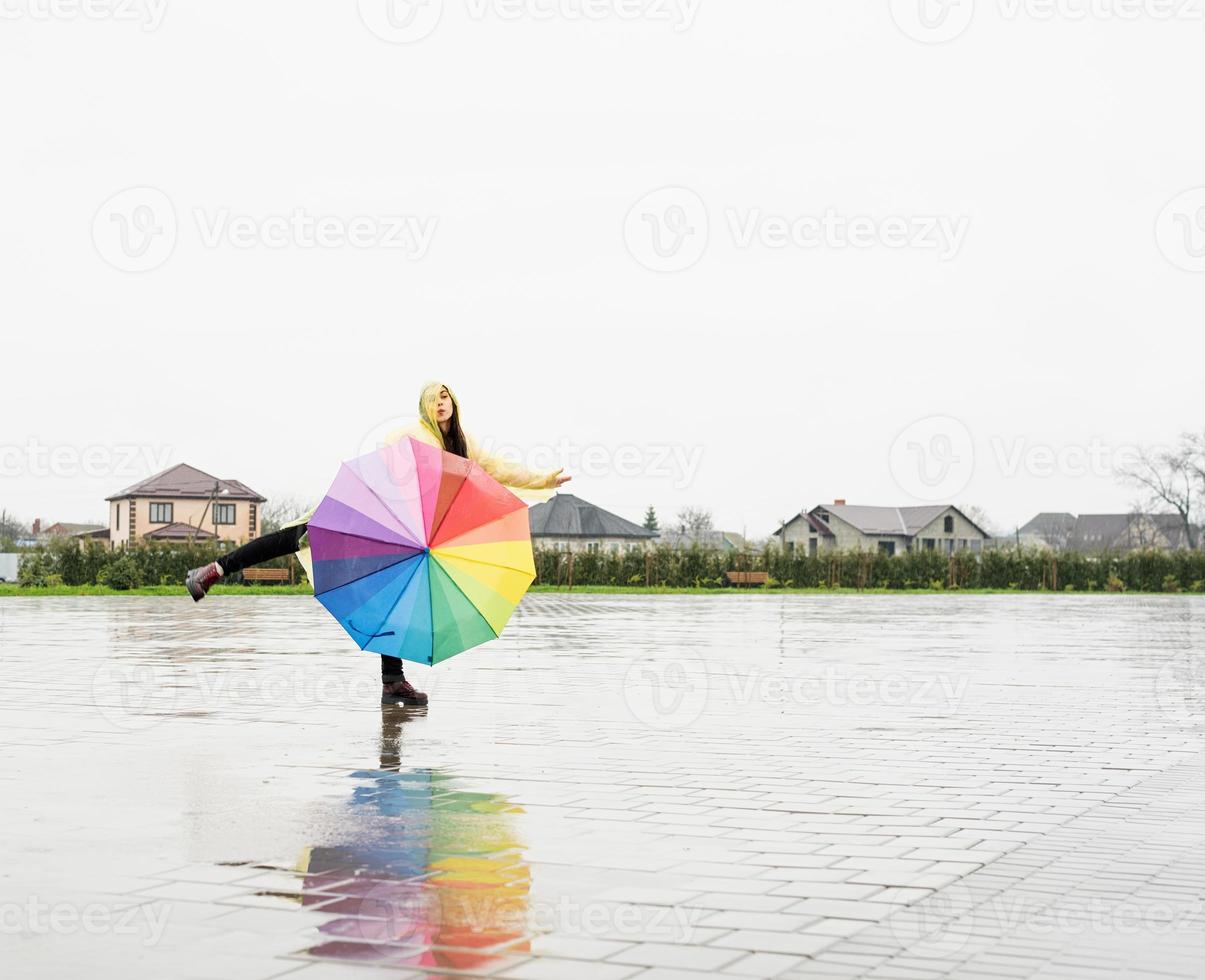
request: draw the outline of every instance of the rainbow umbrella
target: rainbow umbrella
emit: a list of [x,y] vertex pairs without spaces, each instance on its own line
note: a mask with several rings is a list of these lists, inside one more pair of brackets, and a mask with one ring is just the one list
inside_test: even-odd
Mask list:
[[409,437],[342,464],[334,482],[308,522],[315,595],[363,650],[431,665],[498,636],[535,575],[527,506],[475,463]]

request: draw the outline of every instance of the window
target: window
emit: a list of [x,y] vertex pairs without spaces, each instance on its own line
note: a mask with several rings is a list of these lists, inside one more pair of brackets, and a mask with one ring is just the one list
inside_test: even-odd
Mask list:
[[821,519],[827,524],[829,523],[829,515],[825,512],[821,512],[820,515]]
[[955,542],[953,538],[951,538],[946,540],[946,547],[947,553],[953,555],[955,548]]
[[968,545],[968,541],[964,538],[960,538],[958,541],[958,547],[961,551],[967,549]]
[[150,512],[149,521],[153,524],[169,524],[173,522],[173,503],[158,503],[152,502],[150,505]]
[[121,527],[120,516],[121,518],[121,511],[120,504],[115,506],[116,520],[116,530],[120,531]]
[[796,541],[791,541],[787,543],[787,551],[789,555],[794,555],[796,550]]
[[923,549],[926,551],[931,551],[935,550],[935,539],[931,538],[924,538],[922,542]]
[[952,515],[946,515],[943,520],[943,532],[949,534],[954,532],[954,519]]
[[216,525],[231,525],[235,524],[236,505],[232,503],[218,503],[213,506],[213,523]]
[[970,541],[970,545],[972,552],[976,552],[980,551],[982,543],[979,539],[973,539]]
[[599,542],[594,541],[587,543],[587,553],[598,553],[600,547]]
[[818,539],[814,537],[809,539],[809,556],[816,557],[818,552]]
[[894,556],[895,552],[895,542],[889,541],[878,541],[878,550],[879,552],[888,556]]

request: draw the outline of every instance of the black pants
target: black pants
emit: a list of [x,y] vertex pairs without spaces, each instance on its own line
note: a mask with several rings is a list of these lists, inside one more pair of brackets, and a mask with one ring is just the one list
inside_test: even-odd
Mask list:
[[[306,525],[298,525],[261,536],[237,548],[220,558],[218,562],[225,574],[230,575],[257,564],[296,553],[299,549],[299,543],[306,530]],[[405,679],[401,659],[382,655],[381,660],[382,682],[388,683]]]

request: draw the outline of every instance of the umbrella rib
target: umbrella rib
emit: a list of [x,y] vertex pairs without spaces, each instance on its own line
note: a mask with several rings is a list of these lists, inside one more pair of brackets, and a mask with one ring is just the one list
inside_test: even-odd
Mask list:
[[478,616],[487,626],[493,634],[494,638],[498,638],[499,634],[493,627],[481,612],[477,605],[473,602],[461,588],[454,578],[441,565],[441,570],[448,581],[452,584]]
[[[314,595],[324,595],[360,581],[372,575],[395,567],[422,554],[423,552],[419,551],[414,554],[406,556],[400,556],[397,561],[392,562],[379,568],[366,572],[329,589],[324,589],[320,592],[316,591]],[[334,560],[347,560],[345,559],[331,559]]]
[[398,514],[390,507],[386,503],[374,489],[354,470],[348,467],[354,478],[364,486],[389,514],[393,516],[416,547],[425,547],[425,542],[415,540],[413,533]]
[[361,534],[330,527],[320,524],[307,525],[327,532],[379,544],[385,544],[400,548],[405,548],[416,551],[421,551],[424,546],[394,541],[389,541],[379,538],[371,538]]
[[474,461],[469,459],[470,467],[464,478],[458,486],[452,498],[449,502],[438,524],[432,528],[428,538],[429,541],[434,540],[439,530],[447,519],[465,485],[469,482],[468,478],[473,466],[480,466]]
[[[418,573],[419,569],[417,567],[411,574],[405,585],[400,591],[398,596],[377,624],[369,638],[368,642],[380,635],[380,628],[385,623],[396,608],[401,599],[406,593],[412,585],[414,578]],[[360,649],[365,649],[366,645]]]
[[454,559],[458,561],[464,561],[489,567],[502,569],[507,571],[518,572],[526,574],[531,574],[527,568],[520,568],[510,565],[506,565],[496,562],[492,562],[471,558],[457,554],[441,548],[435,548],[430,551],[436,555]]

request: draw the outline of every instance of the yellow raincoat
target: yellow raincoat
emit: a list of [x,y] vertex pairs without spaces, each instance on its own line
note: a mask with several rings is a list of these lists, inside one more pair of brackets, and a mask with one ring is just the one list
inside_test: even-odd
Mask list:
[[[552,496],[560,470],[534,470],[484,450],[478,441],[466,432],[465,437],[469,459],[477,463],[493,478],[529,503],[547,500]],[[419,397],[419,421],[390,432],[383,444],[390,445],[407,437],[446,451],[442,433],[435,419],[435,409],[441,390],[446,389],[451,397],[458,419],[461,415],[459,403],[452,389],[445,384],[434,382],[424,386]],[[308,579],[313,583],[313,571],[311,551],[308,544],[308,534],[303,534],[300,540],[300,549],[297,556],[306,571]],[[283,526],[284,528],[307,524],[315,511],[311,510],[303,516]]]

